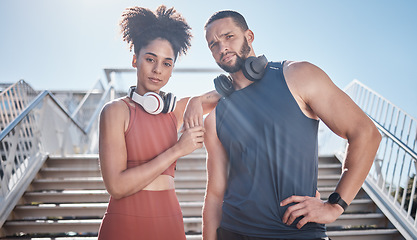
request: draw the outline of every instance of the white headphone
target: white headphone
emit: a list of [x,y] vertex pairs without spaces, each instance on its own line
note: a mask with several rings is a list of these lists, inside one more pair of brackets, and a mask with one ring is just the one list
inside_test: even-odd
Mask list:
[[171,112],[175,109],[176,101],[176,97],[171,93],[167,93],[162,92],[161,90],[159,94],[152,92],[147,92],[142,96],[135,92],[136,86],[131,86],[128,92],[128,96],[135,102],[143,107],[145,111],[151,114],[167,113]]

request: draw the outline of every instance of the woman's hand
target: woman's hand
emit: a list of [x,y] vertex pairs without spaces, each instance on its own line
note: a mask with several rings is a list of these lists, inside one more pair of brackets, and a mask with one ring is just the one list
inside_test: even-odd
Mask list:
[[200,97],[194,97],[189,100],[187,107],[185,111],[183,120],[184,122],[184,129],[187,129],[192,128],[196,126],[203,126],[203,105]]
[[203,146],[205,129],[201,126],[195,126],[197,127],[193,127],[186,129],[185,129],[177,143],[176,146],[182,154],[180,155],[184,156],[189,154],[195,150],[202,147]]
[[203,126],[203,114],[207,114],[213,110],[216,106],[221,96],[218,92],[214,90],[204,94],[200,96],[190,98],[184,113],[183,121],[184,129],[191,128],[197,126]]

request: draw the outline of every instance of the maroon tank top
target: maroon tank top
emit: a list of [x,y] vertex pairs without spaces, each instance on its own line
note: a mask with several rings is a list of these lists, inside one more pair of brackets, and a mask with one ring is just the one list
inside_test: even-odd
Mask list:
[[[169,113],[162,113],[154,115],[148,113],[140,106],[135,103],[133,107],[126,99],[121,99],[129,106],[130,116],[128,128],[125,133],[125,139],[127,151],[127,168],[135,167],[150,161],[163,152],[174,145],[177,141],[177,120],[173,112]],[[174,177],[174,173],[176,164],[176,161],[167,168],[161,175],[169,175]]]

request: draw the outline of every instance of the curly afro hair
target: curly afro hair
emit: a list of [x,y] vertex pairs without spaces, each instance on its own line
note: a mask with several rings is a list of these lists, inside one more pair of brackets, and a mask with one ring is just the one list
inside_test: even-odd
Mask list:
[[170,42],[176,57],[186,53],[191,45],[190,41],[192,37],[191,32],[191,27],[186,22],[184,18],[172,8],[167,9],[163,4],[157,8],[156,12],[152,12],[151,10],[141,7],[134,7],[128,8],[123,12],[120,24],[123,41],[125,41],[129,44],[130,50],[134,49],[134,53],[138,55],[141,48],[146,46],[155,39],[160,38],[165,39]]

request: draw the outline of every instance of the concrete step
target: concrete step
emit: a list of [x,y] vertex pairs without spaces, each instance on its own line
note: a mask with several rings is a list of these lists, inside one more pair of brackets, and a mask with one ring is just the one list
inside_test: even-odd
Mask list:
[[332,240],[353,240],[351,239],[358,240],[402,240],[403,238],[399,232],[395,229],[364,229],[362,230],[355,230],[333,231],[328,231],[327,234]]
[[198,178],[202,177],[202,176],[206,177],[206,167],[204,166],[184,166],[178,167],[177,165],[175,173],[175,178],[179,177]]
[[330,186],[335,187],[337,184],[340,178],[340,174],[329,174],[327,175],[319,175],[318,178],[318,183],[317,181],[318,188],[323,187],[328,187]]
[[202,175],[204,176],[196,177],[188,177],[176,176],[175,179],[175,186],[176,188],[185,189],[205,189],[206,187],[206,175]]
[[8,221],[4,224],[2,229],[6,235],[11,235],[15,233],[36,234],[42,234],[46,233],[50,234],[59,233],[66,233],[70,232],[79,233],[97,233],[102,219],[73,219],[51,220],[46,219],[44,220],[37,219],[39,220],[24,220]]
[[[75,157],[68,160],[64,158],[54,158],[48,159],[46,166],[40,171],[40,175],[44,178],[60,178],[83,177],[101,177],[98,161],[98,158],[91,156],[87,158],[79,158]],[[195,155],[190,155],[180,158],[177,163],[176,176],[186,176],[190,177],[197,176],[206,176],[206,170],[205,162],[206,154],[198,154],[192,153]],[[326,163],[324,164],[319,164],[319,175],[330,175],[339,178],[341,170],[341,163]],[[322,186],[329,185],[323,182]]]
[[101,173],[99,168],[98,166],[94,168],[90,166],[85,168],[77,167],[52,167],[42,168],[39,174],[42,178],[52,179],[55,178],[61,179],[66,178],[72,178],[93,177],[101,177]]
[[73,190],[55,191],[52,190],[50,191],[28,192],[27,191],[23,197],[23,204],[50,203],[62,203],[75,202],[73,203],[80,202],[88,202],[92,203],[97,202],[108,202],[110,196],[106,190]]
[[[93,167],[89,166],[84,168],[78,167],[51,167],[43,168],[39,173],[42,178],[47,179],[57,179],[80,178],[88,178],[101,177],[101,173],[99,167]],[[340,164],[327,164],[325,165],[319,166],[319,186],[331,186],[336,183],[340,176]],[[178,179],[178,177],[193,178],[193,177],[200,178],[206,175],[206,170],[205,166],[177,166],[175,174]]]
[[[38,236],[31,238],[31,239],[35,240],[96,240],[98,239],[97,236],[92,237],[90,236],[62,236],[57,235],[59,236],[43,237]],[[186,239],[189,240],[201,240],[202,238],[202,236],[201,235],[191,234],[193,235],[187,234],[186,235]],[[30,236],[25,236],[24,239],[30,239],[30,238]],[[12,238],[15,239],[19,239],[17,238]]]
[[32,190],[36,191],[43,190],[105,190],[105,186],[101,177],[90,177],[88,178],[78,178],[56,179],[58,178],[50,179],[37,179],[32,182]]
[[205,189],[186,189],[176,188],[176,194],[179,201],[180,202],[202,202],[204,201]]
[[[48,168],[99,168],[99,161],[98,154],[92,154],[90,155],[79,155],[81,156],[76,155],[63,157],[57,156],[52,156],[46,161],[45,166]],[[196,166],[201,166],[205,167],[206,163],[206,154],[205,150],[201,150],[197,149],[197,150],[190,154],[185,156],[178,159],[177,163],[177,167],[181,168],[183,166],[191,167]]]
[[[385,240],[402,239],[399,233],[396,229],[365,229],[363,230],[356,230],[334,231],[328,231],[327,234],[332,240],[353,240],[351,239],[358,240]],[[199,235],[187,235],[187,240],[202,240],[202,235],[198,234]]]
[[[396,229],[364,229],[362,230],[354,230],[332,231],[328,231],[327,234],[332,240],[353,240],[351,239],[360,240],[398,240],[403,239],[399,233]],[[78,236],[64,237],[66,236],[58,237],[55,236],[51,237],[37,237],[31,239],[42,240],[97,240],[97,236]],[[202,236],[201,233],[197,233],[189,232],[186,236],[186,240],[202,240]],[[93,233],[89,235],[94,235]]]
[[[97,203],[79,202],[81,203],[49,203],[33,205],[20,205],[15,207],[14,214],[15,219],[34,219],[51,218],[56,219],[69,217],[74,218],[97,217],[101,218],[106,210],[108,204],[107,202]],[[362,223],[358,224],[357,218],[360,217],[358,213],[359,212],[365,213],[362,218],[372,219],[374,222],[376,216],[370,216],[368,211],[374,208],[372,201],[368,199],[361,199],[357,200],[355,199],[348,208],[345,214],[342,215],[340,219],[350,226],[363,225]],[[203,201],[194,201],[192,202],[180,202],[180,204],[184,217],[202,217],[202,211]],[[356,214],[348,214],[354,212]],[[352,223],[348,221],[352,219]]]
[[86,168],[93,169],[98,168],[99,165],[98,154],[93,154],[89,155],[75,155],[62,157],[60,156],[53,156],[49,157],[45,163],[45,167],[48,168]]
[[353,213],[367,213],[376,212],[377,210],[377,208],[375,204],[372,200],[368,198],[369,199],[354,199],[348,207],[345,212],[346,214]]
[[[205,158],[202,164],[197,163],[193,163],[190,167],[190,165],[181,165],[177,164],[176,172],[176,176],[198,177],[202,176],[206,176],[206,173]],[[338,176],[337,178],[339,178],[341,173],[341,164],[339,163],[336,163],[332,164],[319,164],[318,168],[319,174],[319,176],[327,175]]]
[[75,218],[91,218],[93,217],[98,218],[102,218],[106,210],[108,203],[81,203],[75,204],[73,203],[67,204],[50,204],[28,205],[24,205],[16,206],[14,210],[14,217],[21,220],[42,219],[52,219]]
[[340,165],[340,161],[333,155],[329,155],[327,156],[319,156],[318,161],[319,164],[330,164],[339,163]]
[[[356,217],[360,218],[359,214],[364,214],[363,218],[369,218],[368,214],[373,213],[376,211],[376,206],[371,199],[354,199],[347,209],[346,208],[346,212],[342,215],[342,219],[346,218],[345,222],[349,219],[353,219],[355,221],[351,223],[348,224],[351,225],[356,225],[357,221],[356,222],[356,218],[349,218],[350,216],[351,215],[355,215]],[[202,211],[203,201],[199,202],[180,202],[181,207],[183,211],[184,216],[196,216],[201,217]],[[347,217],[345,217],[345,215],[350,215]]]
[[383,228],[387,226],[387,220],[385,216],[381,213],[371,213],[357,214],[351,213],[353,214],[342,214],[335,222],[328,224],[325,225],[328,227],[342,227],[346,228],[360,226],[371,226],[381,228]]
[[[34,191],[45,190],[53,190],[76,189],[80,190],[83,189],[87,189],[104,190],[105,188],[104,184],[101,177],[79,177],[77,178],[64,178],[42,179],[37,179],[33,181],[32,186]],[[201,189],[206,187],[206,179],[205,175],[203,175],[198,177],[178,176],[175,178],[175,182],[176,188],[182,188]],[[319,176],[318,181],[318,186],[319,188],[323,187],[334,186],[336,185],[339,179],[339,175],[327,175],[323,176]]]
[[[32,182],[32,191],[49,190],[87,190],[85,189],[94,190],[105,190],[105,186],[101,177],[80,177],[76,178],[64,178],[42,179],[37,179]],[[201,189],[206,187],[206,179],[205,175],[198,177],[187,177],[177,176],[175,179],[175,184],[176,188],[180,188]]]
[[185,217],[183,218],[184,224],[184,229],[186,233],[201,233],[202,225],[202,218],[200,217]]
[[182,157],[177,161],[177,169],[180,169],[185,167],[189,168],[190,167],[205,167],[206,165],[206,153],[192,153],[192,154]]
[[[106,190],[72,190],[56,191],[50,190],[52,191],[26,192],[22,200],[23,204],[51,203],[78,203],[85,202],[89,203],[102,202],[108,202],[110,196]],[[205,189],[181,189],[177,188],[176,191],[177,197],[180,202],[199,201],[203,201],[204,199]]]
[[[8,222],[7,224],[8,230],[18,229],[23,230],[27,233],[35,233],[39,234],[43,233],[54,234],[52,233],[73,232],[75,228],[73,227],[77,226],[77,234],[88,233],[91,235],[96,235],[101,221],[100,219],[89,219],[85,220],[56,220],[58,221],[47,220],[43,223],[38,220],[38,222],[31,221],[27,221],[22,224],[24,222]],[[346,229],[344,230],[331,230],[326,233],[333,240],[384,240],[403,239],[396,229],[365,229],[355,230]],[[201,229],[201,219],[197,218],[184,218],[184,228],[187,234],[187,240],[197,240],[202,239],[201,234],[197,229]],[[39,240],[44,239],[63,239],[61,240],[70,239],[76,239],[85,240],[98,239],[95,237],[67,237],[57,238],[35,238]]]
[[[77,218],[102,218],[107,208],[108,204],[106,201],[102,203],[63,203],[59,204],[51,203],[47,204],[29,205],[19,205],[15,207],[14,212],[14,218],[22,220],[41,219],[54,219]],[[184,217],[202,217],[202,210],[203,202],[180,202],[180,206],[182,210]]]
[[[99,169],[73,168],[45,168],[39,173],[43,178],[40,180],[34,180],[35,190],[43,189],[39,185],[56,182],[58,184],[62,184],[64,180],[72,181],[78,179],[78,182],[84,178],[89,184],[92,181],[102,181],[101,174]],[[187,167],[182,169],[177,168],[175,175],[175,181],[184,184],[186,184],[182,182],[189,181],[193,183],[197,182],[200,183],[190,187],[195,188],[205,188],[206,184],[205,180],[206,178],[206,170],[202,167]],[[318,182],[319,187],[335,186],[339,180],[340,175],[332,174],[327,175],[319,175]],[[49,186],[44,189],[60,189]],[[72,183],[70,189],[78,189],[73,187]],[[102,189],[105,185],[98,187],[98,189]],[[61,189],[65,189],[69,186],[63,185],[67,187]]]
[[[345,225],[344,230],[331,230],[328,232],[329,236],[333,236],[332,240],[337,239],[335,240],[342,239],[341,237],[350,236],[350,230],[354,237],[348,238],[342,238],[345,239],[355,239],[362,234],[362,239],[367,239],[366,236],[371,233],[378,237],[386,234],[391,234],[396,235],[398,234],[397,230],[393,229],[368,229],[358,230],[354,227],[361,225]],[[186,226],[185,231],[190,232],[201,233],[202,220],[201,217],[184,217],[184,225]],[[339,227],[344,224],[343,222],[348,218],[352,219],[356,218],[358,222],[363,222],[367,220],[362,220],[362,218],[368,219],[372,218],[376,218],[380,219],[380,215],[378,216],[366,216],[354,215],[347,217],[342,216],[332,224],[326,226],[335,227],[335,226]],[[372,239],[378,239],[377,237]],[[373,214],[368,214],[371,215]],[[373,225],[376,226],[378,225]]]
[[202,217],[202,212],[203,202],[180,202],[180,204],[182,211],[184,217]]
[[[51,234],[51,235],[59,233],[73,233],[77,234],[90,233],[97,234],[101,223],[102,218],[96,218],[94,219],[43,219],[29,220],[7,221],[3,226],[2,231],[7,235],[13,235],[14,233],[37,234]],[[201,233],[201,218],[197,218],[191,217],[190,218],[184,217],[184,228],[185,232],[194,233]]]
[[[67,178],[95,177],[101,177],[101,172],[97,164],[96,168],[91,166],[85,167],[71,167],[67,166],[59,167],[48,167],[42,168],[39,174],[40,177],[50,179],[56,178],[60,179]],[[178,176],[193,177],[197,177],[206,176],[206,167],[202,165],[203,166],[191,166],[183,165],[176,168],[175,175]]]
[[341,167],[343,166],[339,163],[319,163],[318,168],[318,172],[319,176],[324,175],[336,175],[340,176],[341,172]]

